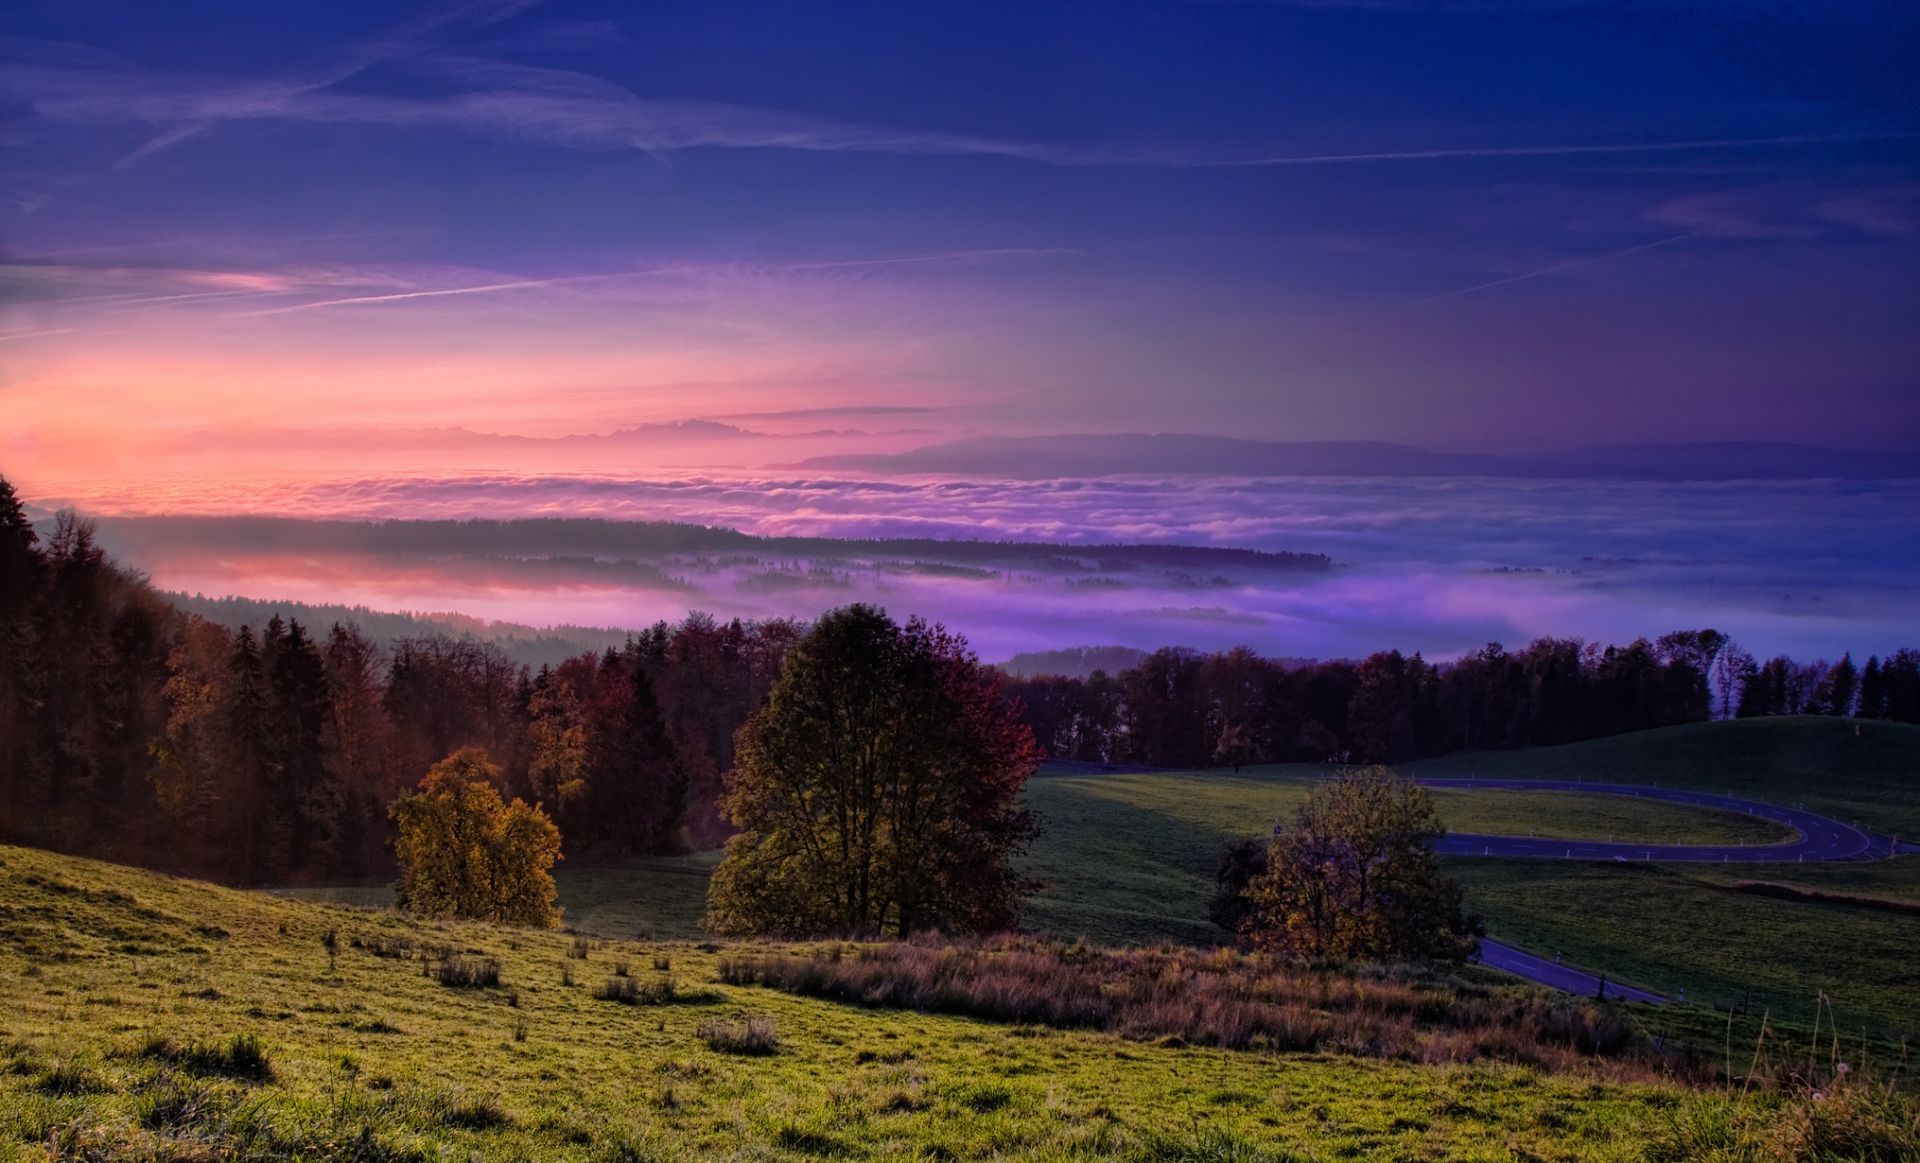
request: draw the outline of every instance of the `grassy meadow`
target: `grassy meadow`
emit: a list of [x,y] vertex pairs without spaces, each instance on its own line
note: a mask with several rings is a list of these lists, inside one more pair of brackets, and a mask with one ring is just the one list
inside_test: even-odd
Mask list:
[[[1635,1160],[1900,1157],[1920,1143],[1915,1110],[1859,1088],[1823,1105],[1580,1058],[1501,1060],[1503,1039],[1469,1033],[1343,1036],[1341,1011],[1299,1001],[1314,1049],[1224,1048],[1168,993],[1129,1031],[1012,1017],[997,986],[979,985],[988,1001],[953,1013],[938,965],[898,1008],[861,1005],[879,971],[798,964],[820,947],[704,943],[696,930],[714,854],[558,873],[568,925],[598,936],[421,922],[389,913],[384,885],[246,893],[25,849],[0,848],[0,1158],[194,1161],[231,1158],[366,1160],[972,1158],[1195,1160],[1446,1159]],[[1800,1057],[1818,996],[1836,1055],[1896,1056],[1920,993],[1920,857],[1865,865],[1658,866],[1463,859],[1451,862],[1494,934],[1689,999],[1685,1006],[1620,1011],[1639,1044],[1717,1049],[1731,1027],[1728,1067]],[[1305,793],[1307,770],[1041,778],[1028,791],[1045,828],[1028,866],[1049,883],[1027,912],[1038,933],[1115,945],[1218,939],[1204,918],[1216,855],[1228,838],[1264,832]],[[1803,721],[1688,728],[1572,748],[1459,760],[1484,775],[1565,774],[1711,787],[1727,778],[1724,751],[1764,763],[1742,732],[1756,726],[1828,802],[1855,806],[1882,827],[1910,817],[1915,734],[1856,754],[1849,723]],[[1463,791],[1435,796],[1449,825],[1463,830],[1706,840],[1766,840],[1772,825],[1743,816],[1608,797]],[[1417,1003],[1418,1012],[1534,1013],[1496,1000],[1541,995],[1472,968]],[[1214,963],[1198,955],[1171,963],[1142,961],[1156,989]],[[1735,792],[1800,798],[1787,776],[1756,777]],[[722,970],[768,957],[789,959],[781,972]],[[1083,967],[1091,954],[1066,944],[1046,955]],[[1708,1003],[1752,1005],[1732,1025]],[[1824,767],[1804,757],[1822,745],[1843,757]]]
[[[718,960],[740,946],[579,939],[560,933],[416,922],[396,915],[234,891],[41,852],[0,847],[0,1154],[25,1159],[647,1160],[725,1158],[1278,1160],[1335,1158],[1621,1160],[1670,1157],[1706,1130],[1728,1145],[1759,1132],[1774,1100],[1688,1090],[1673,1082],[1502,1064],[1431,1065],[1320,1053],[1281,1055],[836,1003],[718,982]],[[634,1005],[603,997],[617,981],[636,981]],[[497,986],[449,984],[488,977],[472,967],[494,967]]]
[[[1920,855],[1888,861],[1823,865],[1655,865],[1449,858],[1491,935],[1662,992],[1807,1021],[1824,993],[1845,1025],[1897,1038],[1920,1033]],[[1221,773],[1134,774],[1036,779],[1029,794],[1049,829],[1035,851],[1035,869],[1052,882],[1028,910],[1037,928],[1110,942],[1218,939],[1204,918],[1217,854],[1233,837],[1260,834],[1302,796],[1313,769],[1290,766]],[[1797,802],[1889,832],[1920,816],[1920,727],[1839,720],[1803,718],[1703,724],[1531,751],[1469,755],[1408,766],[1414,773],[1605,780],[1677,786]],[[1447,825],[1461,831],[1696,842],[1763,842],[1779,838],[1776,825],[1747,816],[1618,797],[1434,789],[1435,803]],[[1830,899],[1786,899],[1739,889],[1747,879],[1800,887]]]
[[[1546,861],[1449,859],[1493,935],[1661,992],[1806,1020],[1822,992],[1834,1000],[1843,1021],[1898,1037],[1920,1031],[1920,916],[1884,904],[1920,901],[1920,855],[1890,861],[1820,865],[1619,865]],[[1029,903],[1024,921],[1040,933],[1110,944],[1218,941],[1223,934],[1205,920],[1218,853],[1231,838],[1264,833],[1304,796],[1318,769],[1292,765],[1229,771],[1041,777],[1029,784],[1029,798],[1044,827],[1028,866],[1047,886]],[[1920,728],[1829,719],[1800,718],[1703,724],[1531,751],[1472,755],[1410,765],[1415,772],[1509,778],[1532,776],[1665,784],[1799,802],[1891,831],[1920,813]],[[1766,842],[1783,837],[1778,825],[1741,814],[1609,796],[1435,789],[1435,802],[1447,825],[1461,831],[1682,842]],[[611,934],[695,938],[713,852],[626,868],[557,870],[568,925]],[[376,906],[392,900],[386,886],[298,890],[305,897]],[[1748,878],[1790,885],[1849,900],[1783,899],[1736,890]]]

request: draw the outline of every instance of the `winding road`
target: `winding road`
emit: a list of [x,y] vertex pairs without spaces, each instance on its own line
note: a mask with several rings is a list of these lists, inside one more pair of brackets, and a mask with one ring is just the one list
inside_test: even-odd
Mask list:
[[1592,860],[1683,862],[1812,862],[1883,859],[1901,852],[1920,851],[1920,846],[1906,844],[1806,810],[1698,791],[1619,784],[1544,780],[1483,780],[1468,778],[1423,778],[1416,781],[1424,786],[1486,790],[1541,791],[1629,796],[1752,815],[1784,824],[1798,833],[1795,839],[1767,845],[1666,845],[1451,833],[1436,843],[1436,852],[1449,855]]
[[[1533,780],[1482,780],[1475,778],[1420,778],[1422,786],[1487,790],[1542,791],[1629,796],[1752,815],[1781,823],[1795,831],[1795,838],[1769,845],[1665,845],[1456,833],[1450,833],[1436,842],[1435,851],[1445,855],[1597,861],[1713,862],[1718,863],[1814,862],[1874,860],[1920,851],[1920,846],[1797,808],[1689,790],[1579,781]],[[1480,942],[1481,963],[1543,985],[1568,992],[1655,1004],[1667,1000],[1661,995],[1618,983],[1590,971],[1565,965],[1488,938]]]

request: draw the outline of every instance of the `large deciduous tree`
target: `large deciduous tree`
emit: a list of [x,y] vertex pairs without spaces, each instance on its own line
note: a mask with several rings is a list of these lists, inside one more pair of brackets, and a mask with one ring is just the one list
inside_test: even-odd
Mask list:
[[1378,961],[1419,959],[1460,960],[1474,951],[1476,924],[1462,914],[1460,886],[1440,868],[1432,844],[1445,832],[1424,789],[1381,766],[1346,773],[1315,788],[1293,817],[1270,841],[1265,868],[1251,879],[1242,932],[1261,948],[1292,955]]
[[708,926],[722,932],[901,934],[930,929],[981,933],[1011,926],[1029,885],[1011,865],[1036,829],[1019,795],[1038,758],[1032,736],[961,638],[916,619],[900,627],[878,608],[856,604],[827,614],[793,647],[766,704],[741,729],[723,806],[737,828],[710,888]]
[[468,746],[435,765],[414,792],[401,796],[391,809],[397,827],[396,854],[401,869],[397,902],[407,911],[434,917],[476,919],[508,924],[551,928],[559,922],[555,884],[549,870],[560,855],[560,833],[543,811],[517,798],[505,804],[496,788],[501,773],[482,748]]

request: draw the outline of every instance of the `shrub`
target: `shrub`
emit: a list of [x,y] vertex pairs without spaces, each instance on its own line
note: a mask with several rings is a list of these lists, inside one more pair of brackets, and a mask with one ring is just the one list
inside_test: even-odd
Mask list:
[[501,967],[499,962],[493,959],[455,955],[442,961],[437,971],[437,978],[442,985],[457,988],[494,988],[499,986],[501,981]]
[[583,935],[574,935],[571,940],[568,951],[568,956],[573,959],[584,960],[588,958],[591,947],[590,939]]
[[776,1053],[780,1046],[775,1025],[771,1019],[759,1016],[748,1016],[741,1020],[707,1019],[698,1026],[696,1033],[710,1048],[718,1052],[740,1055],[762,1056]]

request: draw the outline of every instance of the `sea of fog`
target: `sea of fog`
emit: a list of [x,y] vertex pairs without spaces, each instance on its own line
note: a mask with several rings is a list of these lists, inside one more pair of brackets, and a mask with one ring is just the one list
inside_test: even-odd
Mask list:
[[710,561],[665,561],[673,586],[603,570],[503,569],[498,558],[422,551],[388,558],[342,557],[297,541],[211,553],[171,553],[163,540],[136,537],[113,547],[167,589],[423,611],[449,610],[526,623],[636,626],[698,608],[720,616],[807,616],[852,600],[877,600],[898,615],[919,613],[964,631],[984,657],[1080,644],[1249,646],[1280,656],[1352,656],[1388,646],[1440,656],[1547,635],[1612,641],[1711,624],[1757,652],[1833,658],[1920,644],[1920,481],[1664,483],[1474,479],[1234,479],[1193,477],[986,481],[780,476],[758,478],[470,475],[146,489],[136,498],[104,492],[51,498],[103,513],[260,513],[343,520],[560,516],[693,522],[765,535],[1011,539],[1067,543],[1154,542],[1325,552],[1340,564],[1325,574],[1264,578],[1139,574],[1085,584],[1016,572],[988,577],[861,568],[859,562],[780,562],[780,581]]

